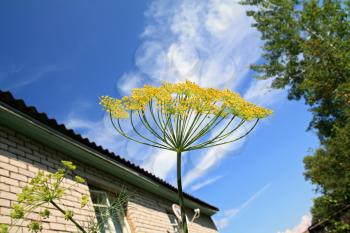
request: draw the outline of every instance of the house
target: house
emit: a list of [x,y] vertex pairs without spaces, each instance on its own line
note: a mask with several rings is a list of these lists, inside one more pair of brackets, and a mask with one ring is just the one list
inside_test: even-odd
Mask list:
[[331,224],[331,221],[334,220],[339,221],[345,224],[350,224],[350,205],[347,205],[345,206],[339,210],[331,214],[330,215],[328,218],[322,221],[318,222],[316,222],[309,227],[308,228],[304,233],[324,233],[329,232],[329,228]]
[[[8,92],[0,92],[0,223],[9,224],[10,220],[9,214],[11,205],[16,201],[16,195],[40,169],[51,173],[60,167],[60,160],[68,160],[77,165],[77,174],[85,178],[88,182],[79,185],[77,189],[68,196],[61,204],[73,210],[76,219],[84,223],[91,214],[95,214],[94,207],[94,199],[101,198],[107,203],[111,193],[118,193],[123,187],[129,195],[126,214],[113,219],[113,226],[108,226],[105,232],[141,233],[156,233],[177,232],[176,219],[171,207],[173,203],[177,203],[177,189],[166,182],[130,162],[92,142],[52,119],[48,118],[46,114],[38,112],[35,107],[27,107],[23,100],[16,99]],[[189,224],[189,233],[211,233],[218,232],[211,217],[217,212],[218,208],[188,194],[184,194],[188,217],[191,220],[195,208],[200,208],[200,217],[193,222]],[[64,216],[58,211],[53,211],[51,216],[43,223],[43,232],[72,232],[76,230],[70,222],[64,220]],[[88,208],[81,209],[76,194],[87,194],[90,198]],[[67,183],[72,182],[66,178]],[[22,232],[26,232],[24,227]]]

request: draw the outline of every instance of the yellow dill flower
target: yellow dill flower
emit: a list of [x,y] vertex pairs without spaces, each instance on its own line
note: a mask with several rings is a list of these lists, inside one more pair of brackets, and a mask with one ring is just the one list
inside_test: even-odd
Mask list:
[[[272,111],[255,105],[243,99],[240,95],[229,90],[221,90],[213,88],[203,88],[193,82],[185,81],[186,82],[172,84],[167,82],[158,87],[147,85],[141,88],[135,88],[131,90],[131,94],[120,99],[104,96],[100,97],[100,103],[107,112],[114,118],[120,119],[130,117],[130,124],[136,136],[127,135],[121,126],[120,121],[116,125],[112,119],[113,127],[123,136],[135,142],[161,149],[175,151],[177,155],[177,160],[179,196],[180,204],[182,203],[181,174],[181,157],[182,152],[195,150],[212,147],[234,142],[246,136],[258,123],[257,119],[266,117],[272,113]],[[244,121],[250,121],[256,119],[248,131],[239,136],[235,135],[234,132],[243,125]],[[132,117],[135,111],[139,118],[140,125],[135,125]],[[221,128],[217,133],[212,132],[215,127]],[[234,119],[236,116],[244,120],[235,122]],[[145,135],[144,132],[148,133],[151,138]],[[185,223],[183,229],[187,229]],[[181,221],[186,222],[184,218]],[[147,118],[151,119],[150,123]]]
[[[111,114],[114,118],[128,118],[128,113],[125,109],[125,104],[122,103],[122,101],[117,99],[106,96],[102,96],[101,98],[100,96],[100,103],[107,112]],[[126,102],[127,102],[124,98],[123,100]]]
[[178,115],[182,117],[186,116],[191,111],[198,113],[213,115],[221,114],[221,116],[225,117],[231,114],[239,117],[245,120],[251,120],[266,117],[272,113],[272,111],[255,105],[245,100],[238,94],[227,89],[223,90],[219,90],[214,88],[203,88],[193,82],[185,81],[186,82],[173,84],[171,83],[165,82],[159,87],[157,87],[146,85],[142,88],[133,88],[130,96],[124,96],[121,100],[103,95],[100,99],[100,103],[107,112],[111,113],[114,118],[128,118],[128,111],[145,111],[151,104],[157,108],[161,108],[163,114]]

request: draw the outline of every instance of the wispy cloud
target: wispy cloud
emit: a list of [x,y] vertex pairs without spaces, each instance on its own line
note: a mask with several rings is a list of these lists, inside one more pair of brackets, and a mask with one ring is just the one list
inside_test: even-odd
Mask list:
[[[84,117],[77,111],[72,111],[64,121],[65,125],[69,128],[75,129],[85,137],[86,137],[107,149],[121,155],[126,158],[137,164],[142,164],[147,157],[147,155],[151,153],[150,151],[151,149],[142,145],[127,140],[116,132],[111,125],[111,123],[108,115],[106,115],[101,119],[96,121],[92,121]],[[125,130],[128,132],[129,128]],[[142,151],[142,153],[139,152]]]
[[[242,83],[248,83],[247,76],[249,69],[249,65],[257,61],[260,56],[260,44],[259,33],[251,27],[252,20],[246,16],[246,8],[239,4],[239,0],[211,0],[207,1],[195,0],[183,0],[179,1],[163,0],[153,1],[146,13],[146,26],[141,36],[143,41],[135,53],[135,61],[136,69],[125,73],[117,81],[117,88],[120,94],[128,94],[131,88],[140,86],[146,83],[159,85],[161,81],[177,82],[187,79],[196,82],[202,86],[235,89],[241,88]],[[184,183],[186,187],[204,176],[232,152],[237,151],[244,143],[244,139],[238,142],[218,147],[207,150],[184,177]],[[176,161],[173,155],[168,152],[148,148],[142,154],[141,165],[163,178],[169,178],[169,174],[174,170]],[[243,96],[254,102],[264,99],[264,103],[272,102],[274,98],[273,92],[266,92],[266,86],[258,82],[252,82]],[[114,149],[116,145],[111,143],[105,134],[92,132],[87,134],[102,144]],[[132,150],[127,150],[127,157],[133,157],[139,153]],[[105,121],[101,120],[98,128],[102,130],[110,128],[104,125]],[[136,143],[130,143],[136,147]]]
[[5,68],[0,69],[0,82],[3,87],[13,89],[20,88],[29,85],[49,76],[50,73],[55,72],[62,70],[62,67],[58,67],[57,65],[45,65],[47,66],[25,67],[21,67],[9,66],[9,69],[3,69]]
[[[241,148],[245,143],[248,137],[245,137],[233,143],[224,145],[217,147],[211,148],[205,152],[205,156],[202,156],[202,160],[197,163],[197,165],[186,174],[184,180],[184,185],[185,187],[191,184],[191,183],[204,176],[209,172],[224,159],[228,156],[233,154]],[[271,89],[271,80],[260,80],[258,81],[252,81],[248,88],[245,92],[243,96],[247,100],[252,102],[266,107],[271,106],[276,103],[282,99],[283,90],[275,90]],[[237,138],[245,133],[249,129],[251,124],[247,124],[240,128],[235,133],[231,138]],[[251,134],[254,134],[254,130]]]
[[78,131],[84,136],[94,141],[98,144],[103,146],[113,151],[117,151],[118,147],[119,147],[118,142],[118,137],[115,131],[111,128],[109,120],[107,115],[99,121],[93,121],[85,119],[78,115],[73,112],[71,112],[68,117],[65,121],[65,125],[69,128],[74,129]]
[[228,150],[233,151],[236,149],[238,149],[243,141],[239,142],[241,143],[236,143],[232,145],[228,144],[208,149],[208,151],[204,152],[204,154],[202,158],[196,163],[195,167],[190,170],[184,177],[183,182],[183,187],[187,187],[192,183],[205,175],[219,163],[228,153],[226,153]]
[[237,209],[230,209],[225,211],[222,217],[217,220],[215,220],[215,223],[219,230],[220,230],[224,229],[228,227],[232,218],[236,216],[239,212],[241,210]]
[[[234,153],[240,149],[244,144],[248,137],[244,137],[239,140],[232,143],[210,148],[202,152],[203,153],[200,157],[201,159],[195,163],[195,165],[184,177],[183,183],[184,187],[188,186],[192,183],[204,176],[212,170],[215,166],[219,165],[220,161],[221,161],[229,155]],[[252,126],[253,122],[248,122],[236,130],[230,137],[233,138],[238,138],[246,133]],[[212,134],[215,135],[215,133]]]
[[271,85],[272,83],[272,79],[267,79],[269,80],[256,80],[252,81],[249,87],[245,92],[243,97],[247,100],[259,105],[266,106],[271,106],[275,103],[281,100],[285,96],[282,96],[285,91],[281,90],[272,89]]
[[160,177],[164,179],[167,178],[169,171],[174,169],[176,162],[176,155],[177,154],[172,151],[163,150],[157,149],[158,150],[154,150],[150,151],[151,153],[147,155],[147,159],[141,164],[142,167]]
[[194,0],[190,1],[154,1],[147,12],[147,18],[149,22],[144,31],[143,36],[144,41],[136,52],[135,61],[138,71],[125,74],[129,78],[124,78],[122,82],[118,82],[120,90],[130,89],[135,83],[135,75],[141,78],[140,74],[146,75],[150,82],[157,82],[165,80],[173,82],[188,79],[196,82],[203,86],[210,86],[232,88],[236,87],[249,70],[249,65],[259,58],[259,41],[257,32],[250,27],[251,21],[245,14],[245,8],[238,4],[238,0],[219,0],[205,1]]
[[144,82],[144,79],[143,79],[141,74],[136,72],[130,72],[122,75],[117,81],[117,88],[120,94],[125,95],[129,95],[132,88],[143,86]]
[[211,178],[207,179],[202,182],[196,184],[191,187],[191,190],[194,191],[198,190],[211,184],[215,182],[223,177],[223,175],[217,175],[219,176],[215,176]]
[[[155,84],[165,80],[171,82],[182,81],[186,79],[196,82],[203,86],[208,86],[220,88],[237,88],[243,81],[249,70],[249,65],[257,60],[260,54],[259,47],[259,34],[249,25],[253,22],[246,16],[244,7],[240,5],[238,0],[215,0],[207,1],[193,0],[191,1],[154,1],[146,13],[148,23],[142,36],[144,41],[135,54],[135,63],[138,69],[136,72],[126,73],[118,82],[119,91],[123,93],[127,92],[133,87],[140,85],[140,80]],[[185,186],[206,174],[208,170],[214,166],[226,156],[228,151],[232,151],[241,146],[241,142],[237,144],[224,146],[209,150],[197,164],[195,168],[185,176],[184,182]],[[150,154],[145,166],[166,178],[174,167],[175,159],[164,160],[161,156],[162,152],[154,151],[156,154]],[[158,168],[162,172],[157,172]]]
[[278,233],[304,233],[311,224],[311,222],[312,218],[310,214],[309,214],[302,216],[302,217],[300,221],[297,225],[292,228],[289,228],[283,231],[279,231]]
[[226,210],[222,215],[222,216],[216,219],[215,222],[219,230],[221,230],[229,226],[231,220],[241,212],[241,211],[249,206],[261,196],[271,185],[271,183],[268,183],[251,196],[250,198],[243,203],[237,208],[234,208]]

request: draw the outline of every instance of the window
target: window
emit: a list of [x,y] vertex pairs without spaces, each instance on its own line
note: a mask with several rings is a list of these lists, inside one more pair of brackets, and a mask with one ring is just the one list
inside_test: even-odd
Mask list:
[[110,207],[112,206],[113,198],[104,191],[94,189],[90,189],[91,196],[96,215],[100,233],[129,233],[128,229],[124,221],[124,216],[121,216],[122,214]]
[[170,233],[178,233],[180,232],[178,222],[176,216],[174,214],[168,213],[168,217],[170,221],[172,228],[173,231]]

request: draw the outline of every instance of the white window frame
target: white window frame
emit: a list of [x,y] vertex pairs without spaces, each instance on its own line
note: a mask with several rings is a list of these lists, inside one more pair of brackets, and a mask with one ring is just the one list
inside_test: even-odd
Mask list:
[[[180,233],[180,227],[176,216],[174,215],[176,214],[173,214],[169,212],[170,213],[167,213],[170,223],[172,227],[172,233]],[[174,221],[174,222],[172,221],[173,219]]]
[[[127,219],[125,215],[122,213],[118,213],[117,216],[115,216],[119,222],[119,224],[121,227],[122,233],[131,233],[130,228],[127,223]],[[93,204],[94,208],[96,206],[105,207],[109,207],[110,205],[110,196],[106,191],[95,189],[97,188],[90,188],[90,195],[93,195],[93,193],[99,194],[106,197],[106,205],[101,205],[94,203]],[[108,225],[111,230],[112,228],[113,233],[114,233],[116,232],[116,228],[115,230],[113,219],[109,218],[108,221]]]

